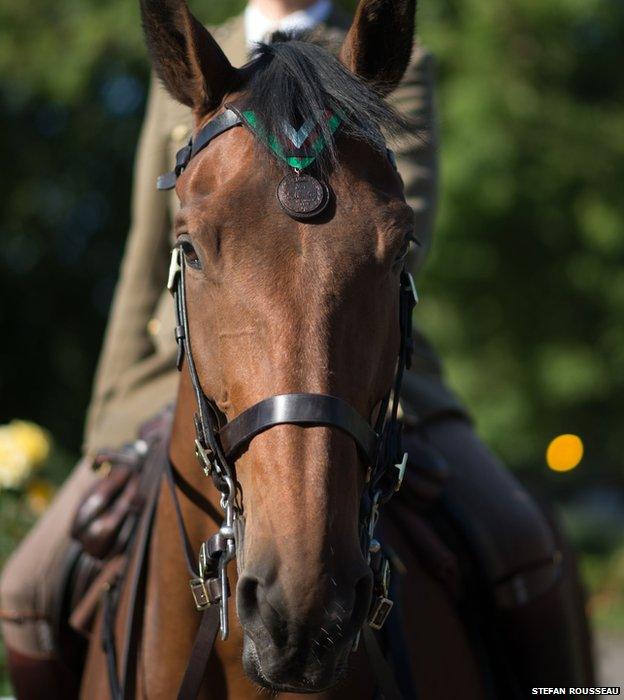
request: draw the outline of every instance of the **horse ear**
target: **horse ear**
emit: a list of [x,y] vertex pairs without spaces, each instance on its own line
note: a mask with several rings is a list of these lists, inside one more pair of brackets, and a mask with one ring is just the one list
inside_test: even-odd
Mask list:
[[143,28],[154,69],[171,95],[182,103],[192,108],[199,114],[207,112],[218,107],[224,97],[236,84],[238,71],[232,66],[208,30],[193,16],[184,0],[140,0]]
[[413,46],[416,0],[360,0],[353,22],[340,51],[340,59],[347,68],[367,82],[380,94],[387,95],[398,85],[409,64]]

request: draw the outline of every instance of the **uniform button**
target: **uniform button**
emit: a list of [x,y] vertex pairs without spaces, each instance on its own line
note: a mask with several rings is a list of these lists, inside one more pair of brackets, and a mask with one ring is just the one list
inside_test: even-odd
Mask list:
[[147,327],[148,333],[153,337],[158,335],[161,329],[161,322],[158,318],[153,318],[148,321]]
[[171,133],[171,137],[173,141],[182,141],[187,140],[190,134],[190,130],[188,126],[184,124],[179,124],[172,129]]

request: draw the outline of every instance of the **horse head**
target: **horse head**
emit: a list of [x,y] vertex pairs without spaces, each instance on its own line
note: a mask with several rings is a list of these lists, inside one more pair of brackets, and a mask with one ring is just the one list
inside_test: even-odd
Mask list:
[[[183,371],[176,424],[193,422],[184,406],[193,403],[198,390],[205,398],[213,428],[232,422],[269,397],[298,395],[336,398],[327,409],[343,417],[307,421],[289,398],[284,420],[249,428],[226,458],[236,472],[236,514],[245,532],[236,543],[239,571],[236,598],[238,615],[245,637],[243,658],[246,674],[261,684],[280,691],[318,691],[337,683],[370,608],[373,584],[363,517],[375,457],[368,452],[358,419],[372,429],[383,424],[401,350],[400,303],[403,263],[413,229],[413,214],[404,201],[401,181],[386,150],[381,130],[396,127],[400,121],[382,99],[401,79],[411,55],[415,1],[362,0],[337,59],[318,45],[282,37],[259,49],[246,66],[234,69],[211,36],[182,1],[141,0],[143,23],[155,70],[172,96],[194,110],[194,144],[181,157],[174,181],[181,206],[175,220],[176,243],[182,257],[184,305],[180,308],[189,335],[185,362],[193,364],[191,375]],[[172,460],[183,448],[173,429]],[[209,126],[225,114],[217,138]]]

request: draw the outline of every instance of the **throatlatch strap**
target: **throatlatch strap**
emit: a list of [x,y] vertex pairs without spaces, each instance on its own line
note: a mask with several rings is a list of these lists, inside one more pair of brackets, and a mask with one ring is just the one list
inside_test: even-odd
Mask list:
[[378,436],[365,419],[347,402],[337,397],[322,394],[304,393],[295,393],[272,396],[254,405],[223,426],[219,431],[219,437],[224,453],[228,459],[235,458],[245,451],[252,439],[259,434],[277,425],[284,424],[328,426],[338,428],[352,437],[370,464],[375,464]]

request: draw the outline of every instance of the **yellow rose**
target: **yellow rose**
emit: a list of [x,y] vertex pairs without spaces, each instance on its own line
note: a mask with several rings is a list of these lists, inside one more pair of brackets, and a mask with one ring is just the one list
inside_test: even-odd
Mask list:
[[51,441],[47,432],[36,424],[30,422],[19,420],[13,420],[8,426],[16,443],[34,468],[41,466],[47,459],[49,455],[51,446]]
[[32,471],[32,465],[27,455],[20,447],[16,441],[12,432],[9,426],[0,426],[0,488],[16,489],[20,488],[29,477]]

